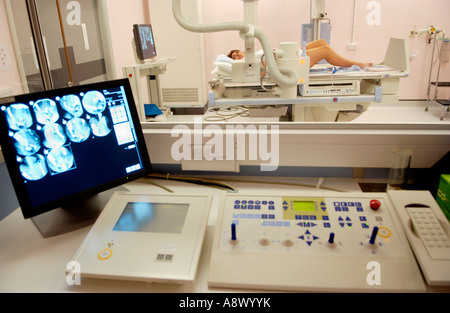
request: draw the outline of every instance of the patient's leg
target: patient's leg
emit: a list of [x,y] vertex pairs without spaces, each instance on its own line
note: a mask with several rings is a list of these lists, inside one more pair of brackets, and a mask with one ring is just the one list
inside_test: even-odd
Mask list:
[[323,45],[310,49],[307,48],[306,54],[310,57],[310,65],[311,67],[317,63],[321,60],[324,59],[332,65],[346,67],[351,67],[352,65],[356,65],[363,69],[373,66],[369,63],[358,62],[345,58],[337,53],[328,45]]
[[313,41],[306,44],[306,50],[308,50],[319,47],[323,46],[327,46],[328,44],[326,40],[324,39],[319,39],[314,41]]

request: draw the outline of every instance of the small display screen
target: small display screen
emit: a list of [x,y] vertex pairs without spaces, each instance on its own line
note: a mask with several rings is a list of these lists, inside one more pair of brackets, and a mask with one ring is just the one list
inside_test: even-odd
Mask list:
[[137,24],[133,26],[134,38],[135,38],[137,53],[140,60],[144,60],[156,57],[157,53],[156,52],[155,43],[152,28],[150,24]]
[[293,203],[293,207],[294,211],[307,212],[314,212],[316,209],[315,202],[313,201],[294,201]]
[[117,231],[141,232],[164,233],[181,233],[190,204],[159,203],[137,202],[129,202],[126,206],[115,226],[112,230]]

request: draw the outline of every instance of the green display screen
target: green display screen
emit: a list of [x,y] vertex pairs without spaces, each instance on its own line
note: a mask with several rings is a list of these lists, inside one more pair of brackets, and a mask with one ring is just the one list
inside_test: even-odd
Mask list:
[[308,212],[312,212],[316,210],[315,202],[313,201],[294,201],[293,203],[293,207],[294,211]]

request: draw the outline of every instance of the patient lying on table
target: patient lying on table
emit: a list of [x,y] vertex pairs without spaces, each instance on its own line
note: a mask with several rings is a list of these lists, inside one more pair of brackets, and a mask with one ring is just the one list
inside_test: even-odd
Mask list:
[[[336,66],[346,67],[350,67],[355,65],[363,69],[371,67],[372,63],[359,62],[347,59],[335,52],[328,44],[324,39],[319,39],[311,42],[306,45],[306,53],[310,59],[310,67],[311,67],[320,61],[324,59],[330,64]],[[245,58],[245,53],[239,50],[231,50],[227,56],[234,60],[239,60]]]

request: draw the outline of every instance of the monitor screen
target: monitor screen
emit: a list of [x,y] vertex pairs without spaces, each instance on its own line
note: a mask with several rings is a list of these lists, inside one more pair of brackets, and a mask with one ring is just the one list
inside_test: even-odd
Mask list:
[[25,219],[62,206],[76,199],[93,195],[146,175],[151,172],[151,165],[128,79],[117,80],[17,96],[2,100],[0,104],[0,141],[9,173]]
[[136,47],[136,50],[138,58],[143,61],[147,59],[150,59],[157,56],[156,51],[154,38],[151,24],[133,24],[133,30]]

